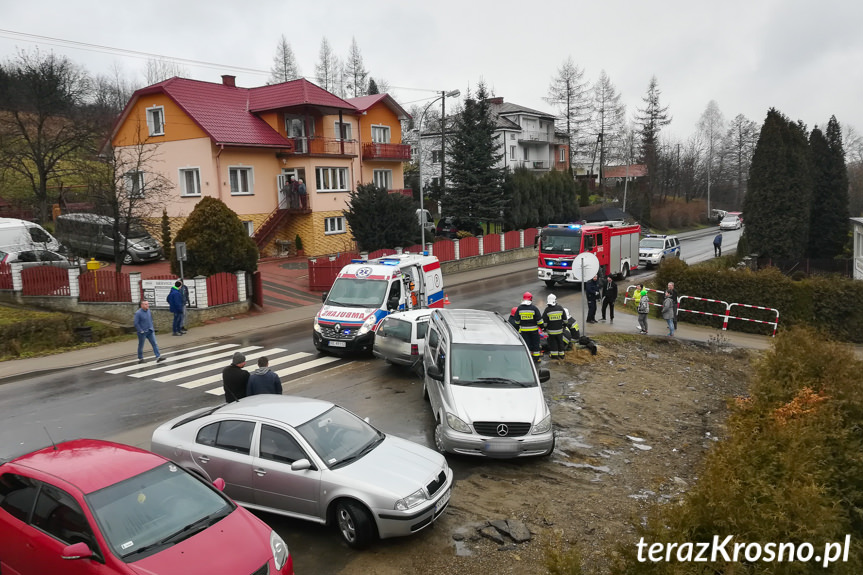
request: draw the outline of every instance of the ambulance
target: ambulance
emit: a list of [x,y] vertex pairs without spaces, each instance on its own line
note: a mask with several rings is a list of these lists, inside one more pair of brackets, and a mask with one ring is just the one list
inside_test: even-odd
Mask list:
[[323,352],[337,353],[344,352],[371,352],[374,340],[374,329],[381,320],[392,312],[426,308],[442,308],[444,304],[443,280],[439,260],[433,256],[422,254],[400,254],[369,260],[354,260],[339,272],[330,290],[322,295],[323,304],[313,322],[313,342],[316,349]]

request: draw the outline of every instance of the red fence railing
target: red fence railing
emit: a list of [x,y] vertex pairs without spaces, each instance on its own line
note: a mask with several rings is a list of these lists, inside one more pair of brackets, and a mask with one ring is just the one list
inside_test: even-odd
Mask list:
[[387,248],[383,248],[385,249],[380,249],[369,253],[368,258],[371,259],[376,259],[381,257],[388,256],[396,254],[396,250]]
[[359,254],[355,252],[348,252],[335,257],[321,257],[309,259],[308,265],[309,277],[309,289],[313,291],[325,291],[329,290],[342,267],[350,263],[352,259],[358,258]]
[[417,254],[422,253],[424,250],[423,246],[419,244],[415,244],[404,249],[404,253],[408,253]]
[[518,249],[520,246],[520,235],[519,231],[510,231],[504,233],[504,244],[505,250],[509,250]]
[[207,302],[208,306],[220,305],[239,301],[238,292],[237,279],[237,275],[227,272],[221,272],[210,276],[206,278],[207,292]]
[[524,247],[532,247],[534,243],[537,233],[537,228],[529,228],[524,230]]
[[467,237],[459,240],[459,252],[460,259],[468,257],[479,256],[479,238],[475,237]]
[[67,268],[51,266],[36,266],[32,267],[24,268],[21,273],[22,287],[22,295],[27,296],[70,296],[69,276]]
[[0,265],[0,289],[13,289],[13,282],[12,278],[11,265],[4,263]]
[[500,234],[488,234],[482,237],[483,245],[483,253],[486,254],[502,251],[500,249]]
[[433,252],[440,262],[450,261],[455,260],[455,246],[453,240],[441,240],[433,243]]
[[92,302],[131,302],[131,287],[129,274],[108,270],[98,270],[81,274],[79,278],[79,301]]

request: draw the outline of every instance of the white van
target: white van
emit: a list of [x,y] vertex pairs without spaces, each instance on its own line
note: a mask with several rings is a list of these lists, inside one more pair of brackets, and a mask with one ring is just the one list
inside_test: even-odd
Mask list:
[[12,253],[35,250],[61,251],[61,245],[54,237],[38,224],[24,220],[9,218],[0,218],[0,251]]

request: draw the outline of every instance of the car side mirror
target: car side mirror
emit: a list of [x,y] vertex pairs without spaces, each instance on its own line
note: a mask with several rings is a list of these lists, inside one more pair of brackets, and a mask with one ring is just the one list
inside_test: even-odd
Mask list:
[[433,380],[442,381],[443,377],[442,371],[440,369],[437,365],[431,364],[426,370],[427,375]]
[[550,378],[550,373],[549,369],[541,368],[538,373],[540,382],[542,383],[547,382]]
[[213,484],[216,489],[220,491],[224,491],[225,487],[225,481],[223,478],[219,477],[213,481]]
[[61,553],[61,558],[65,560],[70,560],[85,559],[93,556],[93,553],[89,546],[84,542],[80,542],[64,547]]
[[321,296],[321,299],[322,303],[325,303],[328,296],[329,291],[324,291]]
[[311,464],[309,460],[304,458],[293,462],[291,465],[291,471],[300,471],[307,470],[311,468]]

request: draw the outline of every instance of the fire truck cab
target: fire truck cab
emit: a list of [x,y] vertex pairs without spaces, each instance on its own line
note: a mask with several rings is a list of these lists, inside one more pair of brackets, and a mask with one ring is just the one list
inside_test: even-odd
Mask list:
[[592,252],[600,262],[599,276],[611,275],[623,279],[629,276],[630,271],[638,267],[638,249],[641,229],[639,225],[627,225],[618,221],[583,224],[551,224],[541,229],[538,249],[538,279],[544,281],[548,287],[552,287],[557,283],[575,283],[579,281],[573,275],[573,259],[582,252]]

